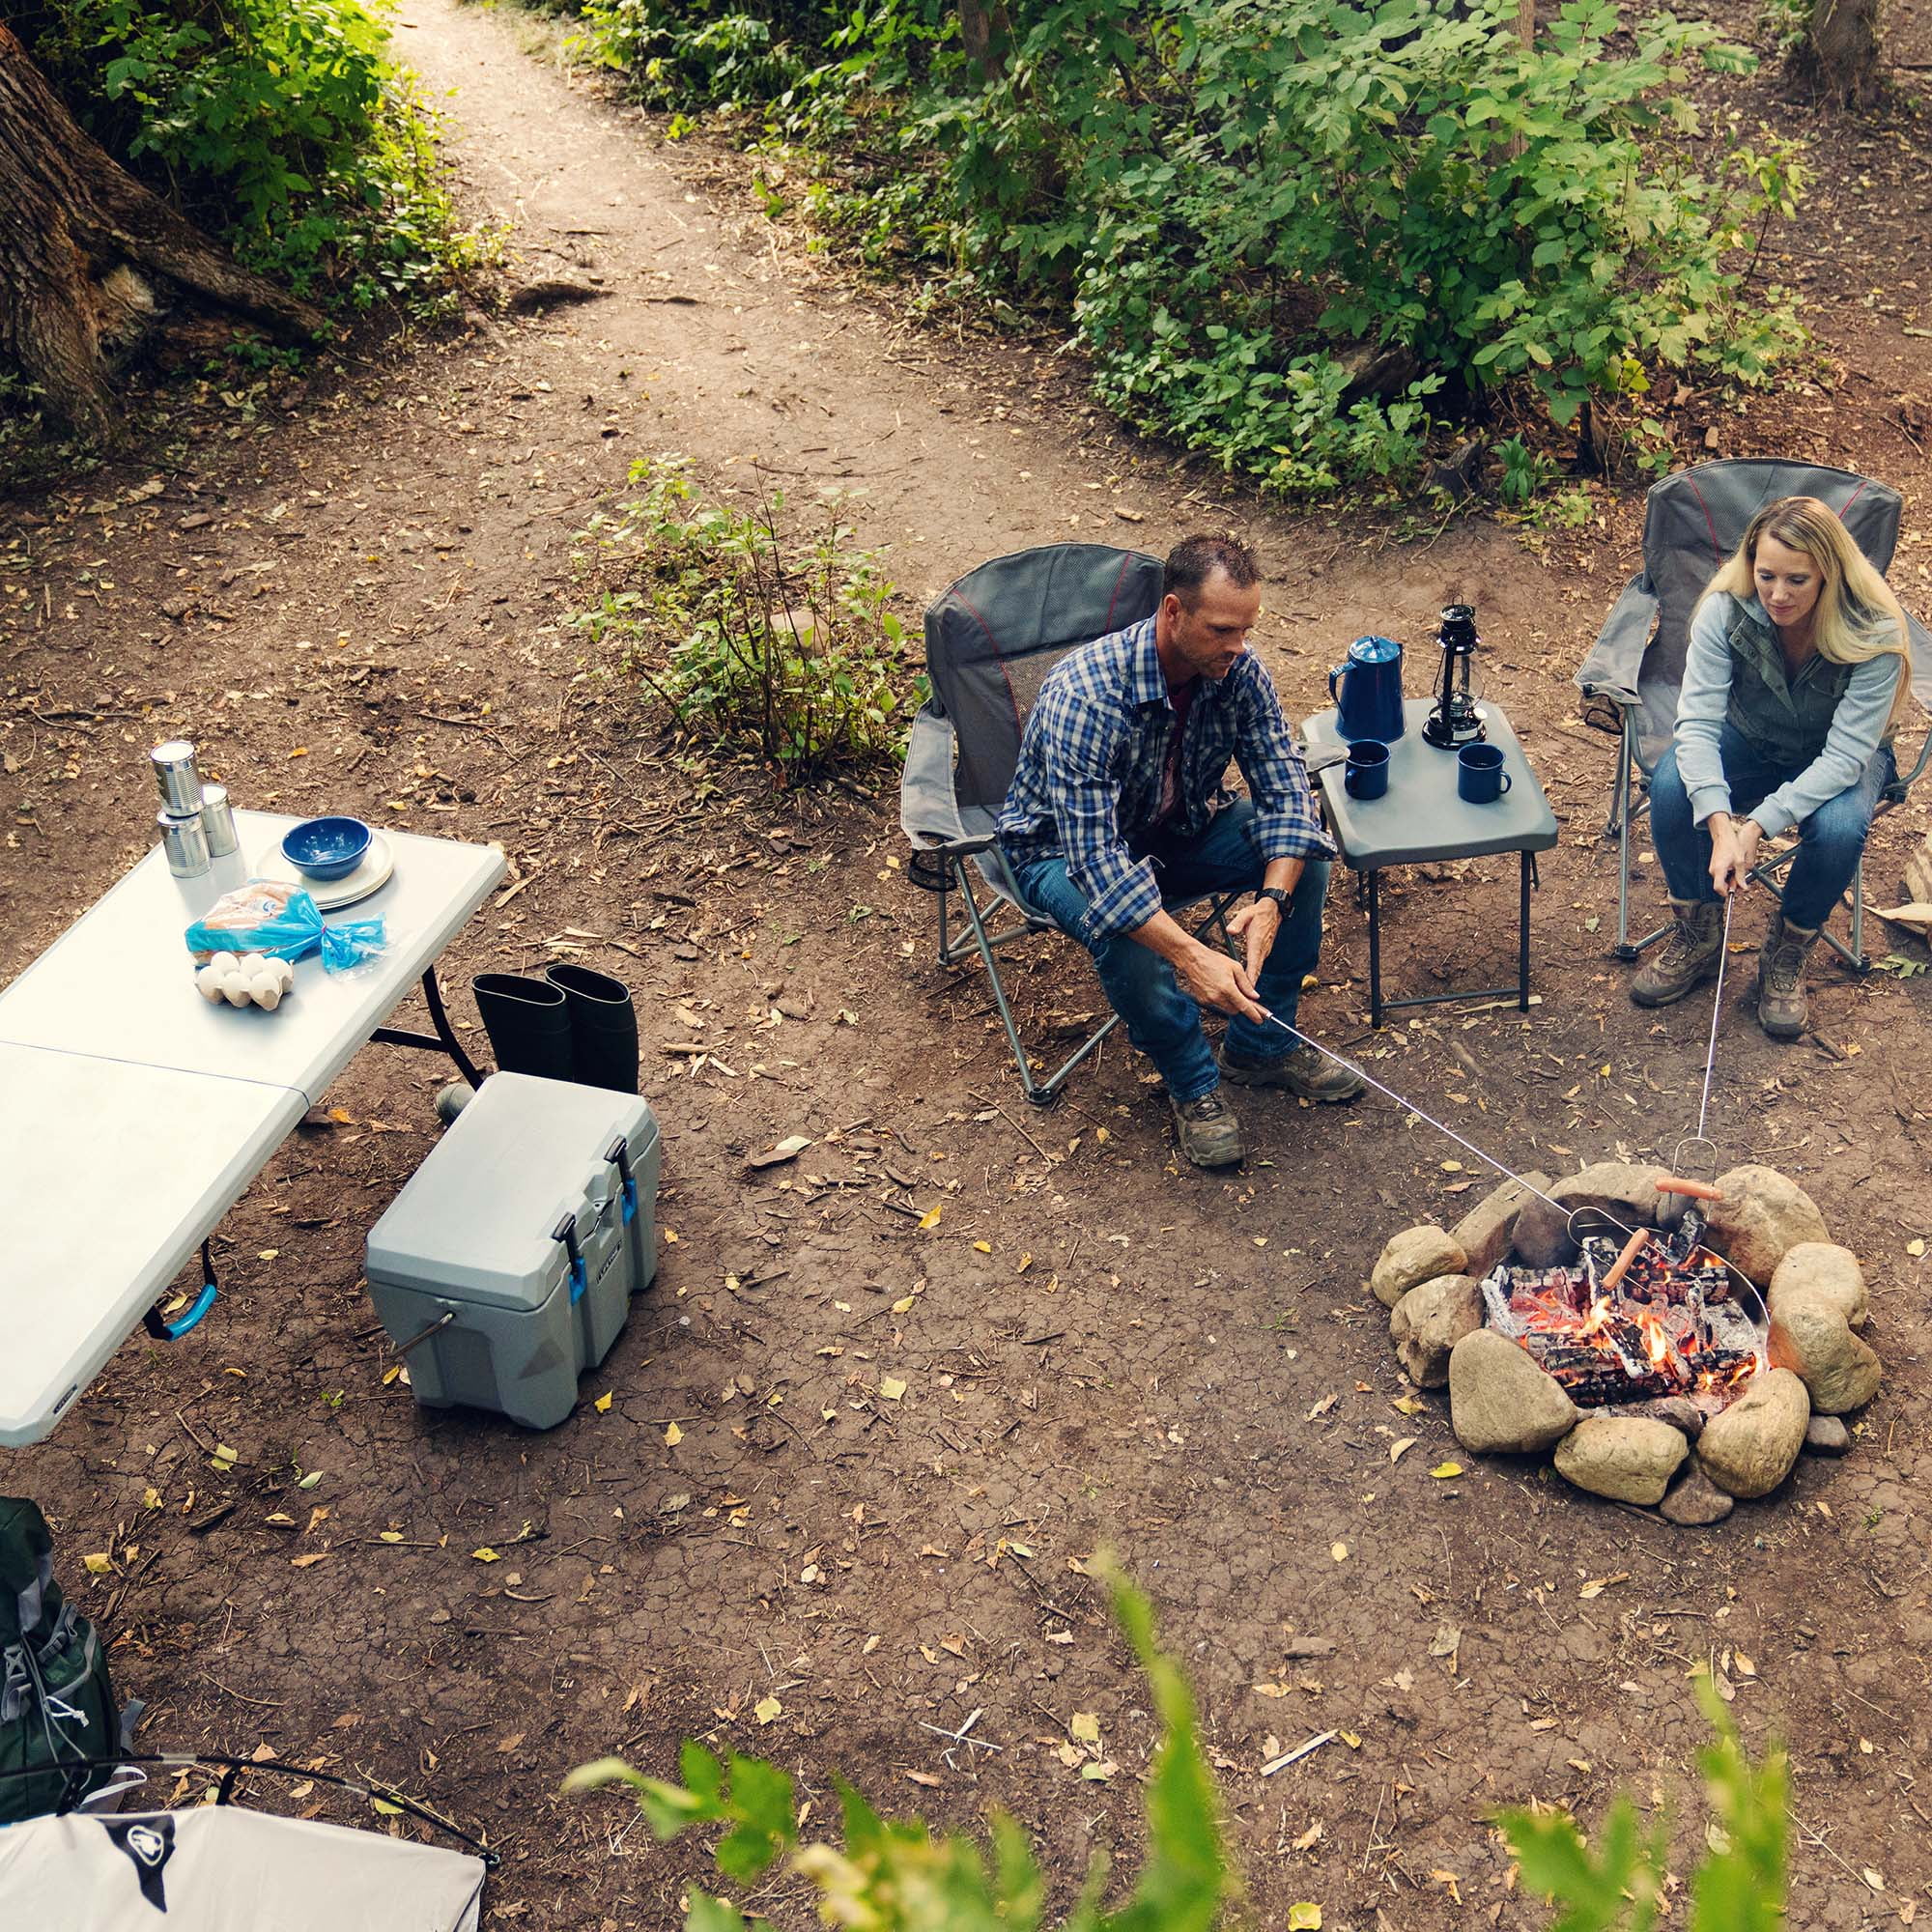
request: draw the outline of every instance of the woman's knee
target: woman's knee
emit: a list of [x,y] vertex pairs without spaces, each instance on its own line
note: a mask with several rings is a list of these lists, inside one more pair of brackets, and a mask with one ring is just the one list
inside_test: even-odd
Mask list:
[[1862,786],[1854,786],[1828,801],[1807,818],[1801,829],[1802,839],[1814,848],[1819,859],[1842,869],[1847,877],[1858,863],[1869,834],[1873,812],[1872,803]]

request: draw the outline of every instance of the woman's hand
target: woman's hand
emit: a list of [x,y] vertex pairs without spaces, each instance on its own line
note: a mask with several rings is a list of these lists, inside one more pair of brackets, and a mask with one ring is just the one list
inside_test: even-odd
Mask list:
[[1756,861],[1763,835],[1762,827],[1752,818],[1736,819],[1727,814],[1713,814],[1708,826],[1712,841],[1710,875],[1713,886],[1719,895],[1727,896],[1745,885]]
[[1226,923],[1229,936],[1243,942],[1246,971],[1250,980],[1256,980],[1264,964],[1281,924],[1282,913],[1275,900],[1259,898],[1230,916]]

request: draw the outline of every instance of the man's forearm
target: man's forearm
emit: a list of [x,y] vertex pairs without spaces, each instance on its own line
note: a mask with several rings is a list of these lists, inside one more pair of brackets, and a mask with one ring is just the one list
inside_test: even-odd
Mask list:
[[1268,862],[1264,870],[1264,886],[1282,890],[1292,895],[1296,887],[1306,863],[1300,856],[1277,858]]
[[1129,937],[1153,951],[1173,965],[1204,948],[1173,916],[1163,909],[1138,926],[1129,929]]

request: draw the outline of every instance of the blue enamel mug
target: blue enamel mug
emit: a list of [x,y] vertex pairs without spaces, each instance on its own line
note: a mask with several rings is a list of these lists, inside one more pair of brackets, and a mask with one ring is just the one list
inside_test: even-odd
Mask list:
[[1458,755],[1458,791],[1463,800],[1472,803],[1495,802],[1511,788],[1512,777],[1504,770],[1505,754],[1499,748],[1487,743],[1480,742],[1463,746]]
[[1386,637],[1368,636],[1356,639],[1350,646],[1347,662],[1331,670],[1328,679],[1329,695],[1336,707],[1338,735],[1346,741],[1372,740],[1387,744],[1402,736],[1404,729],[1404,705],[1402,684],[1403,646]]

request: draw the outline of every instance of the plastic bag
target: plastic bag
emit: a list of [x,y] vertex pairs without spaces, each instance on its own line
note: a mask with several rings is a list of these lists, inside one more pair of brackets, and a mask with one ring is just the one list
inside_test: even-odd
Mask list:
[[310,895],[298,886],[280,881],[254,880],[224,895],[185,932],[185,943],[200,964],[215,952],[253,952],[293,961],[319,950],[325,970],[333,973],[354,969],[386,950],[385,922],[381,918],[327,926]]

